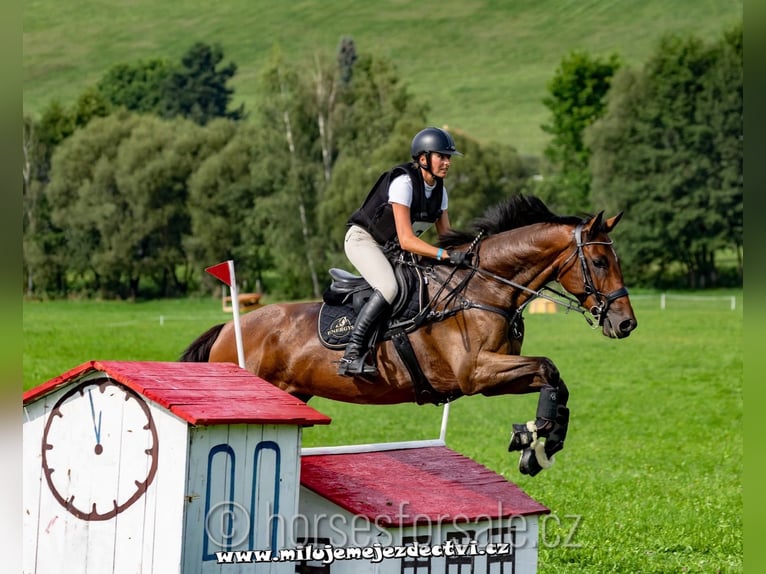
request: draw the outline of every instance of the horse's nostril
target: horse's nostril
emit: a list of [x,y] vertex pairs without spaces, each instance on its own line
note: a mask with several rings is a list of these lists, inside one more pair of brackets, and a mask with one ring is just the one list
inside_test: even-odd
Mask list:
[[637,321],[634,319],[626,319],[620,323],[619,327],[621,332],[627,334],[634,330],[637,326]]

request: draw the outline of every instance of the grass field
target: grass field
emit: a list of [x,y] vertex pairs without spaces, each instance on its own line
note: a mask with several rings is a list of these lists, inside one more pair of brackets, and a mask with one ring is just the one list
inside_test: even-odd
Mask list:
[[227,59],[239,65],[233,83],[236,104],[244,103],[249,110],[257,103],[257,79],[272,47],[276,45],[291,59],[311,62],[316,52],[334,55],[341,36],[352,36],[359,52],[382,55],[394,63],[411,92],[430,105],[429,123],[457,128],[482,141],[497,141],[515,146],[521,153],[540,154],[547,140],[539,126],[549,119],[542,102],[547,84],[564,56],[577,49],[602,57],[617,51],[629,65],[642,66],[664,32],[694,33],[708,41],[718,37],[723,28],[742,20],[743,0],[643,0],[544,0],[532,2],[446,0],[416,3],[392,0],[365,3],[342,0],[275,2],[236,0],[214,3],[192,0],[174,2],[95,0],[24,0],[23,29],[24,111],[35,116],[54,98],[68,105],[115,64],[160,57],[176,60],[196,41],[221,44]]
[[[625,341],[607,340],[575,314],[526,315],[525,355],[547,355],[557,364],[570,389],[572,417],[565,450],[556,456],[556,464],[533,479],[519,474],[516,455],[506,452],[511,423],[526,421],[534,416],[536,396],[464,397],[451,405],[447,444],[507,477],[552,510],[551,518],[543,522],[540,543],[540,573],[742,573],[743,361],[743,313],[741,292],[704,293],[721,299],[668,297],[663,311],[657,293],[633,297],[640,327]],[[175,360],[184,347],[206,328],[227,318],[218,299],[139,302],[28,302],[24,304],[24,385],[27,389],[88,360]],[[383,407],[349,405],[314,398],[311,405],[334,418],[331,426],[306,429],[303,442],[308,446],[437,438],[442,409],[430,406],[403,405]],[[731,310],[730,296],[735,296],[735,310]]]

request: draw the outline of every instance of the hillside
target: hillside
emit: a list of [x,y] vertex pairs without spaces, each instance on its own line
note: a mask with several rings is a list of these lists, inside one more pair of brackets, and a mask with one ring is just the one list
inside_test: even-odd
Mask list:
[[412,92],[430,105],[429,122],[463,131],[480,140],[509,143],[525,154],[539,154],[547,141],[539,126],[547,120],[547,110],[540,101],[546,94],[546,85],[563,57],[574,49],[604,56],[616,51],[628,64],[641,66],[659,38],[665,32],[694,33],[705,39],[715,39],[723,29],[742,18],[742,0],[538,0],[407,2],[400,0],[357,2],[342,0],[269,2],[254,0],[226,0],[217,4],[198,0],[157,2],[146,0],[25,0],[23,22],[24,113],[36,116],[53,98],[69,105],[85,87],[96,82],[113,64],[157,57],[176,59],[195,41],[222,44],[226,59],[239,65],[233,83],[236,104],[243,102],[248,109],[255,105],[258,71],[275,44],[290,57],[308,61],[318,52],[334,54],[341,36],[352,36],[359,52],[377,53],[393,61]]

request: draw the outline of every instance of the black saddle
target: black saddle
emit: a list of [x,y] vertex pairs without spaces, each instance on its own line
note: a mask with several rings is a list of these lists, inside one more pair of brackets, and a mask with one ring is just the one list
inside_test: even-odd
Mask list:
[[[332,281],[323,294],[323,301],[318,320],[318,334],[322,344],[331,349],[343,349],[347,343],[357,315],[372,294],[372,288],[363,277],[338,268],[331,268],[329,272]],[[397,296],[392,305],[392,310],[386,325],[381,330],[382,340],[390,339],[394,332],[409,331],[416,329],[418,325],[415,319],[422,314],[428,303],[427,282],[420,268],[410,265],[406,261],[396,260],[393,265],[398,287]]]

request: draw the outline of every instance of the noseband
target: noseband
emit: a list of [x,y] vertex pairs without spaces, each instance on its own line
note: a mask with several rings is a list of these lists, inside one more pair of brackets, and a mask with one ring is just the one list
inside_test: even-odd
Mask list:
[[[565,268],[568,262],[576,255],[580,261],[584,284],[584,292],[581,299],[581,305],[590,295],[594,295],[598,304],[589,309],[590,313],[597,321],[598,327],[602,326],[609,308],[612,302],[617,299],[628,295],[628,289],[624,286],[607,294],[602,293],[595,287],[589,267],[584,254],[584,247],[591,245],[612,245],[613,241],[597,241],[583,242],[582,235],[583,223],[578,224],[573,233],[576,245],[576,250],[564,262],[561,267]],[[560,270],[557,280],[562,276],[563,272]]]

